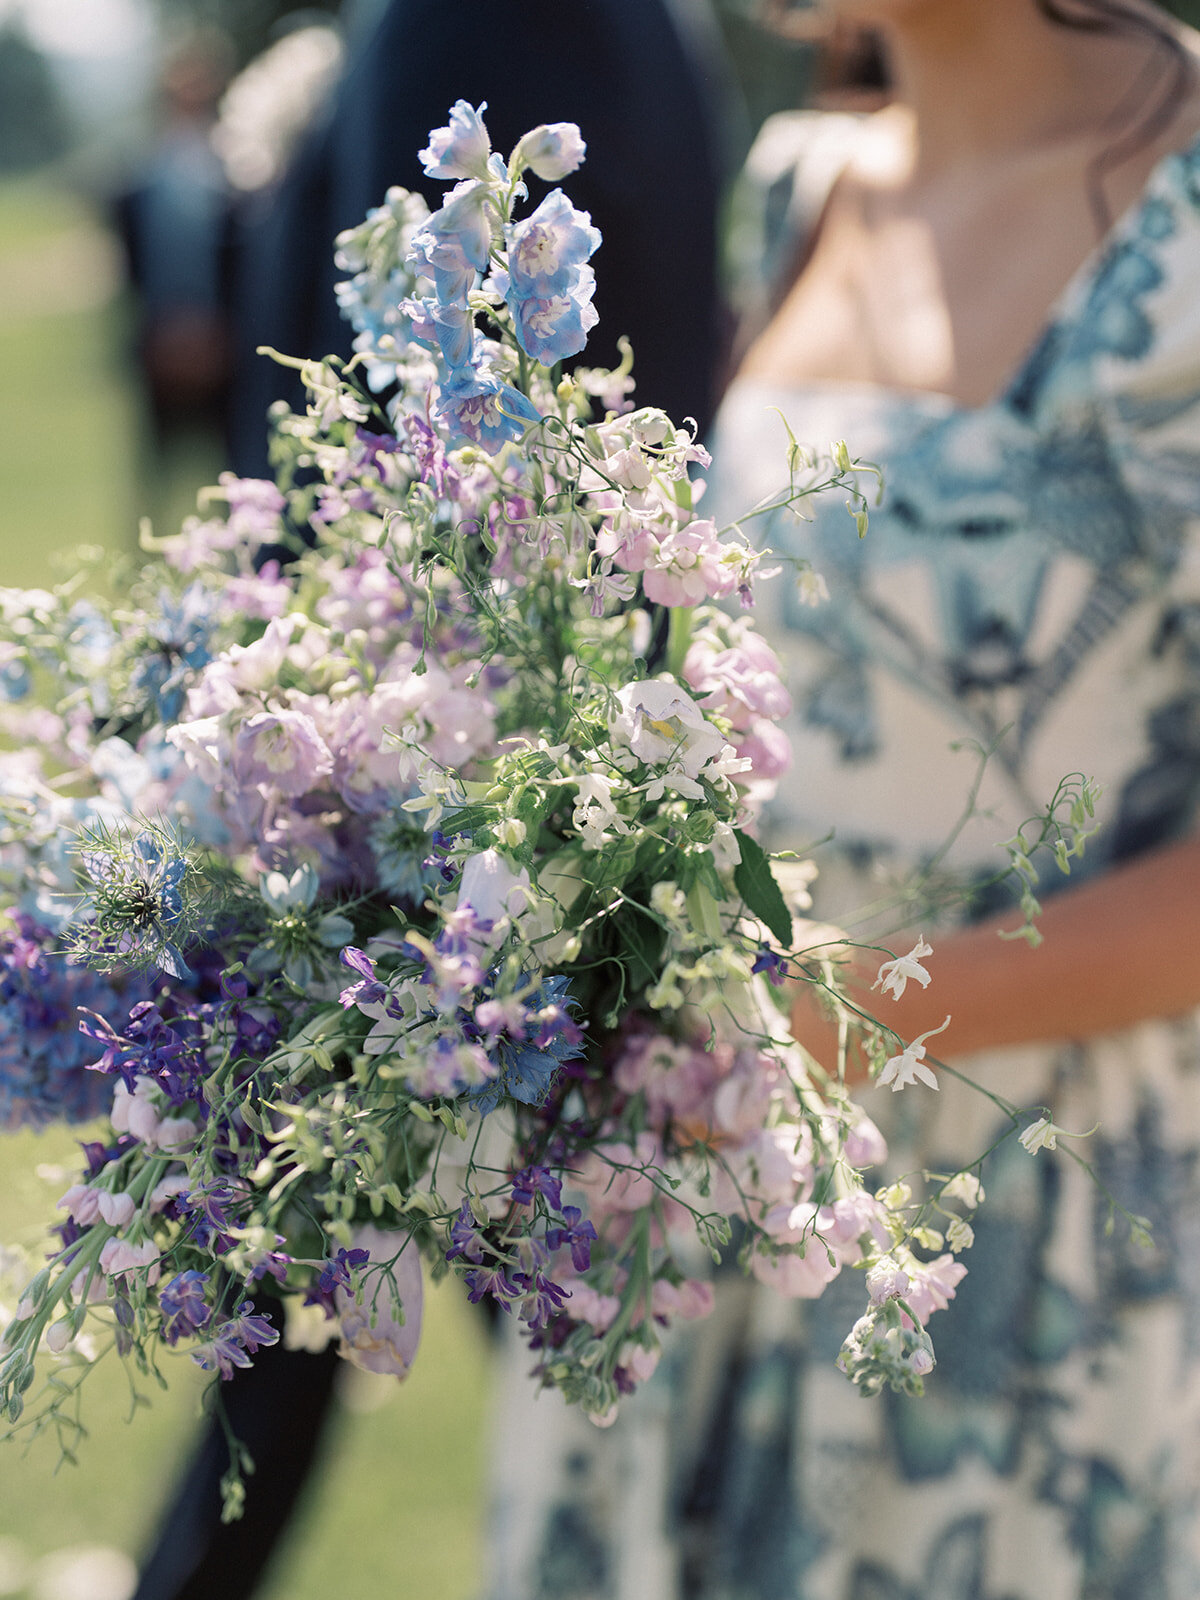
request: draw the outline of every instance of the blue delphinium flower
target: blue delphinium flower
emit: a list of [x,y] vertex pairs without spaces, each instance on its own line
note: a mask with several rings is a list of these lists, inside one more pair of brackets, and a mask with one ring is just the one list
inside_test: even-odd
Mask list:
[[487,270],[493,238],[493,227],[496,221],[495,203],[486,183],[470,180],[456,185],[441,208],[432,214],[412,238],[412,261],[419,273],[433,280],[437,300],[444,305],[465,302],[468,291],[474,286],[477,274]]
[[477,109],[465,100],[459,99],[450,110],[447,126],[430,131],[428,147],[420,152],[418,157],[427,176],[442,179],[482,178],[487,175],[491,146],[489,136],[481,115],[487,108],[487,102],[481,102]]
[[497,376],[484,362],[477,366],[452,371],[442,385],[434,410],[435,419],[446,428],[456,443],[472,443],[490,454],[496,454],[506,442],[520,440],[528,424],[542,420],[540,413],[527,397]]
[[547,366],[581,351],[598,316],[591,302],[595,291],[595,275],[586,263],[602,240],[587,213],[575,209],[562,191],[556,189],[526,218],[508,228],[508,273],[497,273],[497,289],[504,295],[513,316],[516,336],[526,352]]

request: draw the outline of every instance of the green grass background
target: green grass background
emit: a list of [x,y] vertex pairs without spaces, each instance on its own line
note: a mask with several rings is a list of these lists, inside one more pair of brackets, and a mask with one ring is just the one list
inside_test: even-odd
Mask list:
[[[109,291],[112,250],[97,220],[81,203],[36,181],[0,183],[0,586],[47,585],[70,573],[69,551],[81,544],[128,551],[150,487],[137,481],[137,401],[124,364],[124,312]],[[480,1484],[486,1425],[487,1337],[454,1285],[448,1283],[429,1295],[422,1351],[405,1385],[346,1371],[326,1460],[260,1595],[264,1600],[467,1600],[475,1593],[479,1554]],[[99,1544],[139,1555],[196,1427],[200,1376],[185,1357],[170,1390],[129,1423],[129,1387],[119,1364],[103,1363],[87,1383],[84,1419],[90,1430],[78,1466],[58,1470],[53,1440],[0,1447],[0,1545],[16,1562],[0,1562],[0,1596],[38,1595],[7,1574],[65,1547]],[[75,1164],[73,1138],[58,1131],[0,1136],[0,1243],[36,1245]],[[173,479],[158,495],[161,532],[221,465],[212,447],[200,443],[176,465]]]

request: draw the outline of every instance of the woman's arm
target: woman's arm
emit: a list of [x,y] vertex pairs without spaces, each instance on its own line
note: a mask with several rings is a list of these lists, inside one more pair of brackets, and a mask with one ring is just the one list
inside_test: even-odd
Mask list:
[[[931,1051],[944,1059],[998,1046],[1094,1037],[1152,1018],[1174,1016],[1200,1004],[1200,836],[1147,855],[1048,900],[1039,923],[1045,942],[1034,950],[1023,940],[1002,940],[997,933],[1012,919],[1002,917],[932,939],[934,954],[924,961],[932,980],[927,990],[910,981],[900,1001],[870,990],[881,959],[869,952],[855,952],[847,985],[851,1000],[908,1040],[952,1017]],[[792,1017],[797,1038],[824,1064],[832,1065],[836,1052],[836,1029],[819,1008],[811,985],[802,985]],[[905,954],[910,945],[898,940],[895,953]]]

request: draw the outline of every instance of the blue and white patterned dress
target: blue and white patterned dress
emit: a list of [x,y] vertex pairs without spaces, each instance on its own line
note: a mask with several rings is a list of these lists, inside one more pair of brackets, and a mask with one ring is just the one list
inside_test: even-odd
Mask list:
[[[924,1399],[860,1399],[832,1365],[841,1338],[861,1308],[862,1282],[847,1272],[813,1306],[785,1305],[731,1276],[720,1285],[717,1317],[676,1348],[610,1434],[596,1434],[547,1396],[530,1406],[514,1380],[503,1391],[492,1583],[494,1600],[1084,1600],[1196,1600],[1200,1593],[1200,1024],[1192,1014],[1081,1044],[1001,1050],[961,1063],[976,1080],[1072,1129],[1100,1128],[1084,1151],[1121,1202],[1153,1223],[1152,1251],[1106,1233],[1107,1203],[1088,1177],[1060,1153],[1030,1156],[1011,1139],[985,1167],[987,1196],[956,1302],[930,1324],[940,1362]],[[1061,296],[1048,327],[999,400],[973,409],[939,396],[830,384],[777,388],[739,379],[726,396],[714,441],[714,498],[733,511],[780,487],[784,414],[800,440],[847,439],[854,454],[884,464],[888,495],[861,543],[838,497],[818,506],[813,524],[774,523],[765,542],[809,559],[829,584],[830,603],[808,609],[782,581],[768,587],[760,622],[789,664],[796,763],[770,820],[775,841],[801,847],[837,826],[835,846],[821,853],[828,911],[839,915],[936,851],[960,814],[976,760],[961,744],[1008,732],[951,861],[964,871],[994,863],[993,844],[1046,802],[1062,775],[1076,769],[1104,781],[1103,830],[1088,848],[1092,872],[1188,833],[1200,798],[1200,143],[1159,163],[1143,194]],[[941,1091],[867,1097],[888,1132],[897,1166],[951,1169],[988,1146],[1000,1130],[988,1100],[944,1078]]]

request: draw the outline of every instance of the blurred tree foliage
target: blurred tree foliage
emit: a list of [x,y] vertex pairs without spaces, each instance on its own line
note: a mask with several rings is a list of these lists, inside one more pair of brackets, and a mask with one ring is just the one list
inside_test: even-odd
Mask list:
[[64,154],[73,141],[73,128],[67,108],[44,56],[30,41],[18,24],[10,23],[0,27],[0,172],[9,173],[33,169]]

